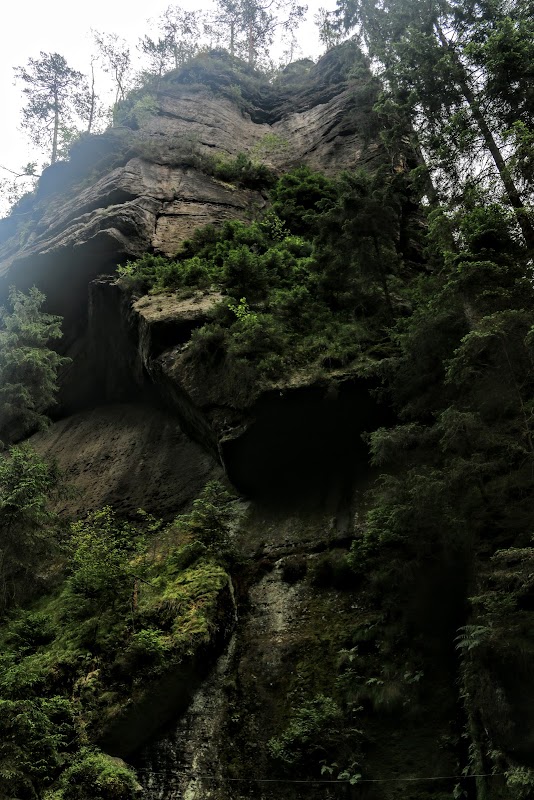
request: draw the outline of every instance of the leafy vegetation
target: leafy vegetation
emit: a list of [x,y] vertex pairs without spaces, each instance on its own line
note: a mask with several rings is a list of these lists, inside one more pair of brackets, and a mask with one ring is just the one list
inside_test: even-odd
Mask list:
[[12,286],[9,295],[9,307],[0,307],[0,435],[21,437],[36,428],[45,425],[47,421],[46,413],[55,400],[57,389],[57,375],[60,368],[69,361],[50,348],[50,343],[62,337],[60,317],[44,313],[41,309],[46,297],[34,286],[27,295]]
[[294,711],[289,725],[280,737],[273,738],[269,741],[268,746],[271,756],[287,765],[292,765],[325,753],[336,743],[332,740],[339,739],[339,723],[342,718],[341,711],[333,699],[325,696],[320,695]]
[[62,477],[55,463],[49,462],[38,456],[27,444],[10,448],[9,453],[0,455],[0,528],[2,532],[0,543],[0,612],[27,595],[29,589],[39,583],[38,575],[45,555],[51,556],[58,546],[59,520],[49,507],[50,499],[62,491]]
[[[134,292],[223,293],[224,299],[180,354],[191,369],[225,385],[232,404],[248,401],[255,390],[302,372],[307,377],[329,372],[365,376],[392,422],[367,433],[372,466],[383,473],[364,501],[348,564],[319,558],[308,576],[317,593],[326,585],[348,592],[358,580],[366,606],[360,624],[340,640],[338,672],[318,687],[311,666],[288,678],[290,710],[267,746],[274,764],[290,769],[336,770],[346,722],[362,712],[370,729],[390,713],[416,722],[422,705],[434,710],[444,699],[433,692],[432,671],[443,671],[451,686],[460,674],[465,727],[454,747],[468,774],[502,778],[502,796],[526,799],[532,792],[529,703],[533,642],[532,521],[534,514],[534,296],[532,268],[532,11],[531,4],[488,3],[433,5],[403,0],[340,2],[347,28],[357,24],[385,83],[376,108],[390,162],[374,174],[360,172],[329,178],[302,167],[278,178],[249,156],[205,161],[203,167],[219,180],[270,190],[271,210],[251,224],[236,221],[198,231],[172,260],[151,253],[118,269],[120,282]],[[88,746],[145,696],[147,685],[210,642],[218,623],[218,602],[226,587],[234,506],[220,486],[210,485],[191,511],[168,525],[147,516],[125,522],[105,508],[74,524],[68,546],[71,569],[58,591],[43,597],[30,609],[13,611],[2,635],[2,781],[25,798],[54,786],[61,797],[77,797],[74,786],[103,784],[112,796],[129,797],[133,786],[130,774],[119,775]],[[7,574],[5,596],[20,573],[34,574],[20,544],[38,545],[50,522],[39,498],[54,482],[54,470],[15,450],[4,462]],[[228,57],[218,71],[210,55],[187,63],[175,78],[182,83],[204,82],[250,109],[259,84],[252,70]],[[150,110],[150,97],[126,100],[123,121],[134,128]],[[298,583],[309,571],[297,561],[284,572],[288,584]],[[10,406],[39,414],[32,392]],[[364,735],[350,724],[351,758],[356,757]],[[359,761],[339,770],[348,782],[360,780]],[[362,92],[367,103],[375,97],[377,81],[368,79]],[[5,314],[3,336],[21,333]],[[2,386],[26,386],[16,372]],[[361,54],[352,74],[361,74],[368,64]],[[12,346],[14,368],[21,359],[16,336]],[[457,716],[457,694],[443,706]],[[57,364],[46,360],[48,387]],[[477,795],[496,798],[479,782]]]
[[272,381],[297,369],[320,372],[331,368],[363,369],[365,351],[383,340],[395,314],[401,311],[397,288],[400,274],[411,269],[409,258],[404,259],[398,243],[405,187],[401,178],[389,178],[382,173],[372,177],[364,173],[342,175],[336,182],[302,167],[281,177],[272,190],[273,207],[259,221],[249,224],[228,221],[218,230],[208,227],[196,233],[174,260],[148,254],[119,268],[120,283],[136,292],[176,291],[184,296],[199,291],[220,290],[228,297],[214,310],[211,321],[193,334],[186,357],[206,369],[222,361],[227,375],[240,371],[253,373],[258,381]]
[[[195,502],[192,511],[167,524],[142,512],[135,521],[120,520],[110,508],[103,508],[74,523],[62,549],[67,574],[54,590],[44,594],[28,608],[14,609],[0,633],[2,654],[0,658],[0,725],[2,733],[0,748],[0,791],[8,796],[34,798],[50,787],[55,800],[96,797],[105,800],[134,798],[137,784],[130,770],[97,751],[93,744],[133,707],[137,707],[156,680],[210,644],[224,617],[228,585],[229,529],[236,517],[234,500],[219,484],[211,482]],[[41,520],[43,501],[50,482],[44,466],[25,450],[13,452],[10,460],[34,467],[30,477],[13,478],[17,493],[24,498],[27,484],[42,482],[33,491],[38,501],[31,514]],[[22,530],[30,536],[32,518],[27,511]]]

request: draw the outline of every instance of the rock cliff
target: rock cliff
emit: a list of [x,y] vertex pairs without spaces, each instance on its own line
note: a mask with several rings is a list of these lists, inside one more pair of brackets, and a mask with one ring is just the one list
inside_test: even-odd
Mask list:
[[[100,742],[112,754],[134,763],[147,800],[231,800],[342,796],[385,800],[463,797],[496,800],[510,795],[485,792],[458,776],[473,756],[465,742],[476,728],[493,723],[471,717],[458,691],[459,670],[453,640],[466,618],[466,588],[472,568],[448,553],[440,560],[430,553],[423,571],[408,565],[403,576],[380,569],[368,583],[348,567],[346,558],[368,504],[366,492],[376,479],[361,433],[391,423],[391,411],[377,400],[375,384],[340,365],[315,375],[303,369],[265,386],[245,386],[246,375],[229,384],[217,364],[201,369],[188,359],[187,344],[222,298],[218,291],[132,296],[117,279],[115,266],[148,253],[172,256],[193,232],[208,223],[255,219],[269,202],[263,188],[216,178],[210,156],[235,157],[242,152],[280,174],[303,163],[326,174],[362,167],[372,172],[384,162],[379,122],[373,110],[376,86],[352,43],[313,64],[301,61],[271,83],[224,55],[204,57],[165,77],[149,98],[134,95],[122,109],[120,124],[100,136],[80,140],[69,161],[47,169],[34,197],[21,202],[14,216],[0,223],[0,292],[37,285],[47,296],[47,309],[64,317],[63,351],[73,359],[62,373],[60,402],[51,428],[31,439],[38,452],[54,456],[80,492],[62,503],[61,511],[80,514],[107,504],[129,516],[139,507],[168,519],[187,508],[214,477],[232,484],[242,497],[240,521],[232,529],[232,580],[221,594],[224,620],[211,646],[187,657],[154,694],[154,709],[146,699]],[[395,609],[413,638],[408,644],[396,633],[393,609],[377,600],[389,592],[391,574],[406,590],[403,609]],[[503,747],[522,748],[519,734],[502,731]],[[348,698],[344,717],[330,697],[340,690]],[[518,704],[512,686],[507,688],[509,701]]]

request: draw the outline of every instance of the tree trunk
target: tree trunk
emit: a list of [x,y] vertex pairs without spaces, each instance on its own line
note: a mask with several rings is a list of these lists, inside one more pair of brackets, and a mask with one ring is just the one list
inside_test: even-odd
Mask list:
[[53,139],[52,144],[51,163],[54,164],[57,159],[58,142],[59,120],[59,103],[57,91],[54,94],[54,116]]
[[250,66],[254,66],[255,59],[254,46],[255,41],[254,40],[253,22],[251,20],[248,27],[248,62]]
[[95,89],[95,84],[94,65],[91,61],[91,95],[89,116],[87,129],[87,133],[90,134],[91,132],[94,118],[95,106],[96,102]]
[[231,20],[230,27],[230,53],[233,58],[235,55],[235,22]]

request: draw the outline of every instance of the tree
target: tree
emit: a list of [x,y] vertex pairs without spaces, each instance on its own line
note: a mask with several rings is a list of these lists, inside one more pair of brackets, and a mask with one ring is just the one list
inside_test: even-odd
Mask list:
[[381,64],[387,97],[405,113],[409,127],[413,125],[425,154],[431,159],[435,177],[447,177],[448,195],[455,191],[458,198],[469,183],[485,187],[488,193],[498,196],[496,185],[500,179],[505,199],[514,210],[515,217],[528,246],[534,249],[534,229],[525,206],[525,197],[506,159],[505,132],[498,122],[497,101],[488,101],[484,88],[488,76],[473,54],[479,53],[478,42],[488,37],[488,30],[498,28],[506,16],[505,2],[486,3],[482,1],[466,5],[455,0],[447,4],[429,4],[421,0],[340,0],[339,7],[345,12],[345,28],[359,27],[371,56]]
[[77,737],[73,710],[70,702],[64,698],[56,696],[49,698],[32,698],[0,699],[0,793],[2,797],[40,798],[61,772],[72,751],[72,745]]
[[98,56],[92,55],[90,62],[90,80],[84,79],[81,88],[77,96],[76,103],[77,111],[85,126],[85,133],[90,134],[96,129],[101,129],[103,121],[106,119],[106,111],[96,91],[95,66],[98,60]]
[[163,38],[153,39],[146,34],[144,38],[139,40],[138,48],[145,57],[147,62],[147,68],[142,71],[140,78],[142,83],[155,77],[157,89],[159,87],[160,79],[165,72],[169,70],[172,63],[172,53],[167,40]]
[[9,209],[22,198],[24,194],[33,190],[38,177],[36,173],[37,165],[35,162],[28,162],[19,172],[0,165],[0,170],[2,170],[4,176],[0,178],[0,195],[3,201],[0,207],[0,215],[4,212],[9,212]]
[[[447,252],[448,236],[443,241],[433,223],[430,227],[431,239],[436,239],[444,256],[440,270],[421,277],[408,296],[415,309],[410,316],[397,321],[392,338],[394,348],[376,369],[400,422],[393,427],[374,431],[370,437],[371,458],[374,465],[391,465],[394,474],[384,478],[375,495],[375,504],[368,518],[364,546],[402,547],[426,556],[441,549],[467,548],[478,536],[503,538],[515,534],[531,538],[534,450],[532,422],[534,381],[534,356],[532,332],[534,293],[527,265],[528,259],[515,234],[513,212],[499,204],[483,205],[479,198],[467,198],[461,211],[453,219],[456,250]],[[363,553],[355,545],[355,562]]]
[[245,56],[251,66],[255,66],[259,59],[266,54],[278,31],[288,34],[292,33],[302,19],[307,10],[307,6],[297,4],[297,0],[217,0],[216,20],[226,28],[230,54]]
[[0,307],[0,434],[8,438],[21,437],[33,429],[43,426],[47,422],[46,412],[56,400],[58,370],[70,360],[61,356],[49,347],[50,342],[61,337],[61,317],[40,311],[46,297],[34,286],[27,295],[13,287],[9,291],[9,307]]
[[132,75],[131,58],[130,50],[125,40],[120,38],[117,34],[111,34],[103,33],[93,30],[93,36],[103,62],[103,70],[113,78],[115,85],[115,105],[125,98],[127,92],[131,86]]
[[193,11],[187,11],[177,6],[169,6],[156,22],[156,38],[146,35],[139,42],[138,48],[145,56],[148,62],[148,69],[141,75],[149,77],[155,77],[159,80],[166,71],[178,68],[184,64],[199,51],[201,36],[201,17],[199,12]]
[[135,526],[127,521],[116,518],[110,507],[105,507],[92,513],[85,519],[72,524],[72,553],[73,573],[70,579],[71,588],[76,594],[96,603],[98,608],[110,607],[128,597],[137,574],[131,563],[134,556],[142,554],[145,549],[145,542]]
[[320,7],[314,17],[314,22],[319,31],[319,38],[321,42],[325,47],[327,51],[340,44],[344,36],[342,27],[334,14]]
[[188,11],[178,6],[169,6],[159,19],[159,29],[172,55],[175,69],[180,67],[199,50],[201,15],[196,11]]
[[0,610],[4,609],[36,582],[27,580],[33,573],[45,553],[49,553],[54,542],[57,517],[49,510],[49,502],[61,489],[61,474],[56,464],[43,459],[26,444],[10,448],[9,454],[0,456]]
[[71,69],[61,54],[41,52],[40,59],[29,59],[27,67],[15,67],[15,76],[26,84],[23,91],[28,101],[22,112],[24,125],[31,139],[37,146],[50,148],[50,160],[52,164],[57,160],[61,146],[62,134],[68,130],[77,114],[79,93],[82,89],[84,78],[82,73]]

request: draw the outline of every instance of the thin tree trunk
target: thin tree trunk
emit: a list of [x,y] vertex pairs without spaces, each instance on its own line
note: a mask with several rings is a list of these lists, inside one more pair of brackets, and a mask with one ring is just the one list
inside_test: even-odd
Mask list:
[[96,101],[95,90],[95,84],[94,65],[91,61],[91,96],[89,118],[88,122],[87,133],[90,134],[92,129]]
[[254,37],[253,24],[251,20],[248,27],[248,62],[250,66],[254,66],[255,59],[254,48]]
[[54,164],[57,159],[58,141],[59,119],[59,109],[57,93],[55,93],[54,100],[54,118],[53,139],[52,146],[51,163]]

